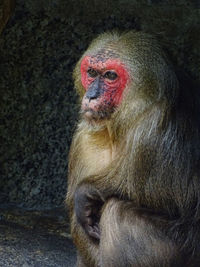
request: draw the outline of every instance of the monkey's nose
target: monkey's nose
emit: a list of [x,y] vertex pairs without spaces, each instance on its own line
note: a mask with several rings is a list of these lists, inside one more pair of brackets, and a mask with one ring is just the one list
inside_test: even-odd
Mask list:
[[99,81],[97,80],[95,81],[94,81],[88,89],[88,91],[87,91],[85,96],[87,97],[85,98],[88,98],[90,102],[92,99],[97,99],[100,95]]
[[98,91],[96,90],[88,90],[86,94],[86,98],[90,99],[88,100],[91,101],[93,99],[97,99],[100,95]]

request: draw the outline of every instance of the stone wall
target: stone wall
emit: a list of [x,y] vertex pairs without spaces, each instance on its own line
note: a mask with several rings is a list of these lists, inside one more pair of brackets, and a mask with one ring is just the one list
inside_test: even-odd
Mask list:
[[62,205],[67,189],[67,157],[72,136],[78,116],[78,102],[73,90],[72,73],[74,65],[89,43],[96,35],[105,31],[114,29],[125,30],[131,29],[142,30],[156,35],[171,58],[176,67],[188,73],[192,79],[199,83],[200,79],[200,67],[199,50],[200,44],[199,1],[178,1],[172,5],[170,1],[133,1],[123,0],[103,2],[99,0],[89,1],[43,0],[17,0],[15,11],[0,38],[0,145],[0,200],[2,204],[12,204],[27,208],[46,209]]

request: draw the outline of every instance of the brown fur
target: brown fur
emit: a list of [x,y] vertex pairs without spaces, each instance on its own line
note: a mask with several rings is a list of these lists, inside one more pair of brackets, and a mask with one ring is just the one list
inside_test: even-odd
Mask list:
[[2,9],[2,13],[0,15],[0,35],[6,25],[9,19],[13,12],[15,5],[15,0],[4,0],[3,2]]
[[[121,35],[114,33],[105,34],[97,38],[83,55],[94,55],[103,49],[113,51],[125,65],[130,75],[130,82],[124,90],[123,101],[119,107],[112,113],[110,119],[91,124],[81,119],[72,142],[70,154],[67,203],[70,211],[72,236],[78,250],[79,256],[78,266],[136,266],[178,266],[184,262],[185,266],[198,266],[199,262],[200,238],[199,222],[200,214],[200,180],[200,149],[199,94],[190,88],[179,88],[177,79],[171,66],[166,57],[154,39],[149,35],[133,31]],[[100,243],[94,241],[85,232],[78,222],[74,210],[74,196],[76,192],[83,192],[91,197],[93,190],[105,204],[100,212],[102,216],[100,221],[101,233]],[[82,99],[85,92],[80,79],[80,66],[81,58],[74,71],[75,86]],[[115,207],[110,209],[110,202]]]
[[[149,218],[154,218],[155,215],[150,213],[146,210],[142,211],[141,210],[133,209],[131,202],[126,202],[115,199],[110,199],[104,208],[101,220],[101,225],[100,256],[100,266],[118,267],[125,266],[139,266],[143,267],[156,266],[176,266],[180,265],[181,261],[176,245],[167,237],[161,232],[160,226],[167,226],[167,219],[159,217],[161,218],[156,217],[156,219],[149,220]],[[108,224],[108,218],[112,218],[112,222]]]

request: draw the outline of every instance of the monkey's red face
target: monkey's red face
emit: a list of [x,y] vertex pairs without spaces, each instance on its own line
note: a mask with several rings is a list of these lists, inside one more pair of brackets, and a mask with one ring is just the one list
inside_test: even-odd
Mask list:
[[104,119],[109,118],[112,113],[119,104],[121,103],[124,89],[129,79],[129,75],[122,62],[118,59],[106,59],[100,55],[95,56],[85,56],[81,63],[81,80],[82,84],[86,91],[82,101],[82,111],[87,120],[95,120],[95,121]]

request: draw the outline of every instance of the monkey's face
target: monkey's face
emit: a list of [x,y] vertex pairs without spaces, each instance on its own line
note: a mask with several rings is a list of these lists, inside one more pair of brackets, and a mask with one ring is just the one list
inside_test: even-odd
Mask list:
[[124,90],[128,81],[129,77],[128,72],[125,68],[123,64],[119,59],[113,58],[108,59],[102,55],[95,56],[85,56],[81,63],[81,80],[82,84],[86,91],[82,101],[82,105],[81,110],[87,120],[96,122],[101,121],[105,119],[109,119],[110,116],[114,111],[120,104],[122,100]]

